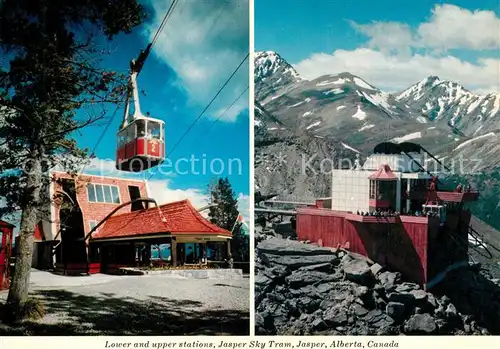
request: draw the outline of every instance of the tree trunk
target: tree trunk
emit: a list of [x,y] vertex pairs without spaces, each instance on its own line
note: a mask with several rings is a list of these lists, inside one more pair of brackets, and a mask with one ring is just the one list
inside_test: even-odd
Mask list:
[[16,259],[15,268],[10,287],[7,302],[9,309],[17,313],[21,312],[24,305],[28,299],[28,291],[34,243],[34,233],[37,222],[41,187],[42,186],[41,161],[38,159],[33,159],[26,167],[27,184],[25,192],[26,194],[25,199],[26,199],[22,214],[20,228],[18,252]]

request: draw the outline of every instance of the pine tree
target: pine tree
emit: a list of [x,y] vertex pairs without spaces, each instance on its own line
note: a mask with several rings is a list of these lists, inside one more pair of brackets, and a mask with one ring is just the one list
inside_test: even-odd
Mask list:
[[244,233],[243,224],[239,223],[235,228],[233,232],[233,238],[231,244],[231,252],[235,260],[243,262],[249,262],[249,235]]
[[[0,2],[0,54],[9,62],[7,70],[0,70],[0,196],[5,197],[7,210],[22,210],[20,226],[18,253],[6,309],[16,315],[21,314],[28,297],[28,288],[33,249],[35,224],[45,215],[42,210],[52,198],[43,190],[51,181],[48,171],[58,165],[72,172],[81,164],[86,152],[78,148],[71,134],[77,130],[109,116],[108,107],[124,100],[126,80],[124,75],[102,69],[98,66],[106,50],[99,49],[98,42],[103,39],[111,39],[120,33],[128,33],[144,20],[145,14],[137,0],[5,0]],[[85,108],[95,113],[80,121],[76,112]]]
[[236,223],[239,215],[237,198],[236,194],[233,190],[228,178],[224,178],[210,184],[208,188],[211,188],[211,201],[214,206],[210,208],[209,214],[209,218],[211,222],[227,230],[232,231],[231,252],[233,258],[237,261],[248,261],[249,252],[249,246],[247,242],[248,238],[243,231],[241,223]]
[[216,185],[213,185],[211,190],[212,202],[215,205],[209,209],[209,218],[211,222],[222,228],[231,231],[239,215],[238,208],[238,203],[235,192],[233,190],[228,178],[219,179]]

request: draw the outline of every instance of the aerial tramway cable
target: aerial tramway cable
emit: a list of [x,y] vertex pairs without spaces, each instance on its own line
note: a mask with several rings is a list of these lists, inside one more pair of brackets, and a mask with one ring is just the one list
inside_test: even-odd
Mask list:
[[[165,158],[168,158],[191,130],[195,125],[201,118],[209,108],[232,79],[237,72],[248,58],[250,53],[247,53],[243,60],[239,64],[229,77],[219,89],[215,95],[198,116],[191,124],[181,137],[176,143],[173,147],[171,151],[167,154]],[[158,167],[156,167],[156,171],[152,173],[146,182],[150,180],[158,171]],[[162,161],[157,165],[159,166],[163,161]]]
[[201,137],[197,140],[199,140],[205,136],[220,119],[229,111],[244,94],[248,91],[249,87],[248,85],[237,98],[220,114],[217,119],[215,119],[205,131],[201,133]]

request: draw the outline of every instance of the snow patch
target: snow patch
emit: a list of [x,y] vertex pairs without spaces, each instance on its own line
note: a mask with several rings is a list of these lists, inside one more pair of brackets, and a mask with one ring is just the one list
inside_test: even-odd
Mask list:
[[393,139],[391,140],[396,143],[400,143],[415,139],[422,138],[422,134],[419,130],[419,132],[410,133],[410,134],[401,137],[397,137]]
[[316,86],[324,86],[334,84],[336,83],[331,81],[325,80],[327,81],[323,81],[316,84]]
[[482,248],[487,247],[483,240],[476,236],[474,236],[470,234],[468,234],[468,242],[475,247]]
[[306,126],[306,130],[308,130],[312,128],[313,127],[318,126],[321,122],[322,121],[318,121],[316,122],[315,122],[307,127]]
[[346,108],[346,106],[342,105],[340,106],[339,106],[335,109],[340,110]]
[[313,113],[312,111],[309,111],[305,112],[302,116],[304,117],[310,115],[314,114]]
[[470,104],[467,110],[467,114],[469,114],[473,111],[479,106],[481,101],[482,101],[481,99],[477,99],[477,100]]
[[352,117],[360,120],[364,120],[366,118],[367,114],[363,111],[362,111],[360,106],[358,106],[358,110],[357,111]]
[[454,150],[455,151],[465,146],[466,145],[471,143],[477,140],[489,137],[495,136],[495,134],[494,132],[490,132],[490,133],[479,136],[466,141],[457,146]]
[[495,97],[493,108],[491,111],[490,116],[491,117],[495,116],[498,112],[500,109],[500,94],[497,94]]
[[305,103],[305,101],[301,101],[297,103],[290,106],[288,107],[291,108],[296,107]]
[[339,78],[339,79],[331,83],[336,84],[344,84],[350,82],[350,80],[341,78]]
[[341,145],[345,148],[353,151],[357,153],[359,153],[361,152],[357,150],[346,144],[342,142],[341,141]]
[[280,94],[275,96],[274,96],[270,99],[273,100],[274,100],[282,96],[284,94]]
[[374,90],[374,88],[361,79],[357,77],[354,77],[354,83],[359,86],[363,88],[368,89]]
[[340,94],[344,92],[344,90],[337,88],[323,92],[325,95],[334,94]]
[[370,95],[366,94],[368,93],[362,92],[363,96],[374,105],[383,107],[384,108],[389,111],[391,107],[387,99],[388,96],[383,94],[378,94]]
[[375,126],[376,125],[370,124],[366,124],[362,126],[358,131],[362,132],[361,131],[369,129]]

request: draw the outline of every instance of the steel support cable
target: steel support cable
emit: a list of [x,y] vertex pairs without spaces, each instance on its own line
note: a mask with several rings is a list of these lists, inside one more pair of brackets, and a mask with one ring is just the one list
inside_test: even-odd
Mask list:
[[243,60],[239,64],[229,77],[219,89],[215,95],[205,107],[195,120],[194,120],[181,137],[174,145],[171,151],[167,153],[165,159],[161,160],[157,166],[156,171],[152,173],[146,181],[146,182],[150,180],[158,171],[159,166],[164,162],[166,158],[171,155],[178,146],[201,118],[229,83],[236,74],[241,67],[249,57],[249,53],[247,53]]
[[206,128],[204,132],[202,132],[200,137],[198,140],[198,141],[204,137],[213,127],[229,110],[233,107],[244,94],[248,91],[249,87],[248,85],[237,98],[220,114],[217,119],[216,119]]

